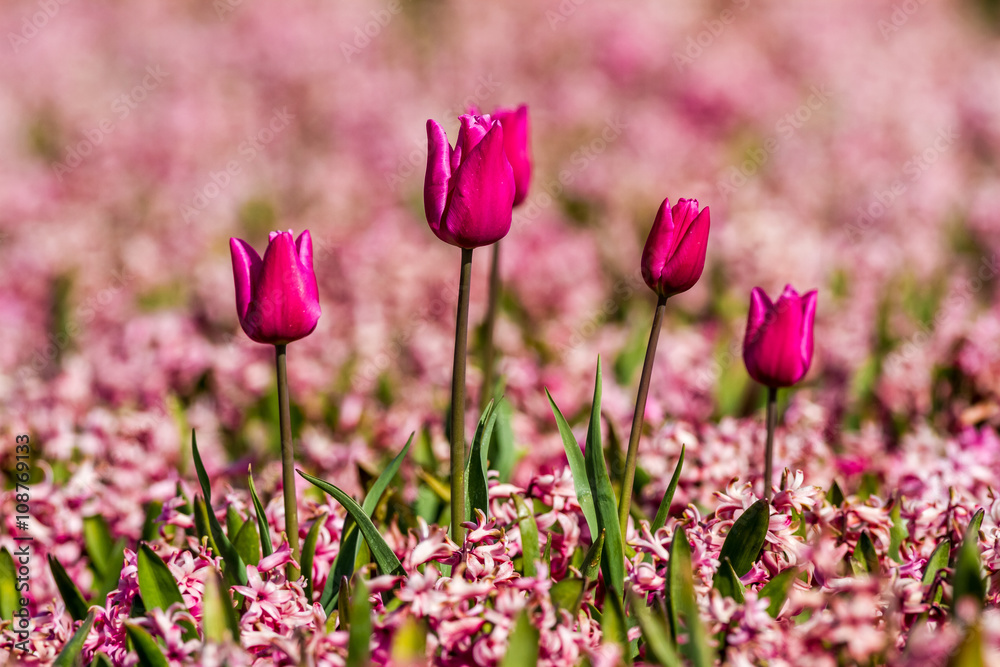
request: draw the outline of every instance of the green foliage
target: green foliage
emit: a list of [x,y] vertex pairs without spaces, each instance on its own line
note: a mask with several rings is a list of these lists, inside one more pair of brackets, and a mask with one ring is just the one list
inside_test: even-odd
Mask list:
[[598,359],[594,395],[586,443],[585,457],[587,476],[594,499],[598,529],[605,532],[605,542],[602,554],[602,570],[606,585],[620,601],[624,596],[624,546],[617,513],[617,500],[613,491],[604,458],[601,433],[601,400],[602,386],[600,357]]
[[53,667],[75,667],[83,663],[81,653],[86,639],[95,620],[95,615],[91,612],[83,623],[66,643],[61,651],[52,664]]
[[216,573],[212,571],[206,580],[202,606],[202,622],[203,636],[206,641],[223,642],[230,640],[238,640],[240,636],[239,621],[228,589]]
[[261,556],[261,542],[256,523],[248,520],[239,529],[233,542],[234,547],[244,563],[253,565],[255,566],[259,564]]
[[770,506],[767,500],[763,499],[757,501],[737,518],[726,537],[720,553],[720,562],[730,561],[733,569],[738,577],[745,576],[759,557],[767,535],[770,515]]
[[533,510],[519,496],[514,496],[514,500],[517,511],[518,523],[521,536],[522,548],[522,574],[527,577],[537,576],[536,563],[540,558],[540,551],[538,530]]
[[370,663],[370,640],[372,635],[371,612],[371,606],[367,587],[361,578],[357,579],[350,596],[349,611],[350,618],[348,631],[349,635],[348,644],[347,667],[367,667]]
[[591,535],[595,535],[599,532],[594,501],[587,472],[584,455],[567,421],[546,389],[547,396],[560,433],[573,479],[578,502],[590,529]]
[[487,456],[497,416],[494,401],[490,400],[478,423],[471,450],[466,462],[465,488],[467,520],[475,520],[475,510],[479,509],[488,519],[489,513],[489,502],[487,478]]
[[0,620],[11,620],[15,611],[19,608],[20,595],[16,589],[16,567],[9,551],[4,546],[0,551]]
[[505,483],[510,481],[513,469],[518,459],[518,453],[515,445],[513,429],[511,425],[512,417],[512,410],[509,402],[501,399],[496,408],[496,423],[487,453],[491,468],[497,471],[500,482]]
[[[945,539],[940,542],[932,553],[926,564],[924,574],[922,578],[922,584],[925,588],[931,586],[939,572],[947,567],[951,548],[951,543],[949,539]],[[935,595],[934,602],[940,602],[942,595],[940,587]]]
[[669,624],[665,619],[651,612],[641,597],[630,591],[629,596],[629,605],[639,625],[646,648],[646,658],[664,667],[681,667],[681,660],[669,639],[671,635]]
[[692,563],[689,542],[683,527],[678,526],[671,542],[667,581],[669,600],[671,628],[675,639],[681,634],[682,624],[687,629],[688,640],[680,644],[681,651],[697,667],[708,667],[714,663],[702,623],[695,595]]
[[84,597],[58,560],[50,553],[47,558],[54,580],[66,606],[66,610],[75,621],[82,621],[88,616],[88,606]]
[[531,622],[526,610],[522,610],[518,617],[513,630],[510,635],[508,649],[500,663],[500,667],[536,667],[540,651],[539,640],[539,631]]
[[[137,556],[137,579],[145,610],[157,608],[167,610],[172,604],[179,604],[182,608],[186,609],[181,593],[174,577],[165,563],[152,549],[148,544],[142,543],[139,548]],[[197,634],[193,626],[182,620],[181,625],[187,627],[184,634],[185,640],[196,639]]]
[[722,560],[720,567],[713,580],[713,587],[717,589],[724,597],[728,597],[733,599],[738,603],[742,604],[745,600],[745,588],[734,570],[730,560],[727,558]]
[[204,499],[210,532],[218,553],[223,558],[225,577],[230,580],[241,585],[246,585],[247,579],[245,564],[238,551],[223,530],[212,508],[210,482],[199,453],[194,430],[192,430],[192,452],[197,473]]
[[964,598],[970,598],[975,601],[978,609],[982,609],[986,595],[986,587],[982,576],[979,545],[979,529],[983,520],[984,510],[980,508],[976,513],[967,530],[962,544],[957,551],[952,584],[953,584],[952,612],[955,613]]
[[252,500],[254,506],[263,557],[267,557],[273,554],[273,547],[270,537],[269,529],[263,505],[260,500],[255,487],[252,474],[252,467],[248,467],[248,484]]
[[651,533],[654,533],[664,526],[669,513],[669,511],[679,480],[684,461],[686,446],[682,445],[682,449],[670,481],[662,499],[654,519],[650,526]]
[[897,497],[890,512],[890,516],[892,523],[890,530],[890,543],[888,551],[888,556],[898,563],[903,563],[900,551],[900,547],[903,542],[909,535],[905,522],[901,519],[901,511],[902,497]]
[[327,515],[323,513],[313,521],[303,545],[301,558],[302,574],[305,579],[305,583],[304,590],[307,600],[312,601],[313,597],[313,565],[318,539],[320,529],[326,521]]
[[132,645],[133,651],[138,658],[140,667],[168,667],[168,663],[160,648],[150,634],[140,626],[130,622],[125,623],[127,635]]

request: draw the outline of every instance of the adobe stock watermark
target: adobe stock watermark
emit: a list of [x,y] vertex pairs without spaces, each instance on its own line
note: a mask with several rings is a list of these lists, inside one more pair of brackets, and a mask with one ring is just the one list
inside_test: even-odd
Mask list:
[[906,343],[899,347],[886,358],[884,368],[886,372],[894,372],[919,355],[924,354],[923,348],[930,342],[934,331],[946,320],[950,311],[963,306],[1000,274],[1000,266],[996,253],[989,257],[982,256],[974,277],[966,279],[955,292],[951,293],[937,311],[934,317],[928,322],[921,322],[916,333],[911,336]]
[[739,165],[730,167],[723,178],[718,181],[716,185],[720,196],[725,200],[746,184],[768,161],[772,155],[776,154],[794,134],[813,118],[814,114],[822,108],[829,100],[832,92],[823,85],[810,87],[810,94],[803,103],[793,111],[780,118],[775,125],[774,134],[765,139],[760,147],[750,149],[745,154],[746,159]]
[[561,0],[555,10],[550,9],[545,12],[545,16],[549,24],[550,30],[554,31],[561,24],[566,22],[587,0]]
[[38,10],[23,18],[19,32],[8,32],[8,40],[15,54],[22,48],[54,19],[59,13],[62,7],[71,0],[40,0],[37,4]]
[[903,0],[905,1],[893,5],[891,13],[887,19],[879,19],[877,26],[884,40],[888,40],[891,35],[899,31],[922,6],[926,4],[929,0]]
[[217,171],[210,171],[208,180],[196,189],[190,201],[180,206],[181,218],[188,224],[199,216],[232,182],[233,178],[241,174],[244,165],[251,162],[291,124],[295,117],[285,108],[275,109],[267,124],[256,132],[248,136],[239,144],[236,155],[231,158]]
[[676,68],[680,72],[692,64],[727,30],[728,26],[735,22],[737,15],[746,10],[750,5],[750,0],[732,0],[732,7],[722,10],[717,17],[703,21],[704,29],[694,35],[688,36],[683,49],[674,51],[672,58]]
[[[427,153],[427,142],[425,138],[414,140],[411,150],[400,158],[395,169],[385,173],[384,177],[391,192],[396,192],[400,185],[416,171],[423,172],[426,167]],[[477,87],[472,94],[463,100],[454,108],[446,110],[436,118],[451,119],[467,113],[470,108],[481,106],[497,89],[501,88],[503,84],[494,80],[492,73],[479,77]]]
[[369,11],[371,19],[362,24],[354,27],[352,42],[341,41],[339,45],[346,62],[350,63],[353,57],[359,54],[381,35],[383,30],[390,24],[395,17],[403,12],[402,0],[389,0],[383,8]]
[[935,138],[927,148],[909,158],[903,165],[901,171],[903,178],[897,178],[885,188],[875,192],[867,204],[858,205],[854,222],[845,226],[845,232],[850,242],[856,245],[865,235],[907,191],[910,185],[918,181],[959,138],[959,134],[954,127],[947,127],[939,130]]
[[216,12],[217,16],[220,21],[233,12],[243,4],[243,0],[214,0],[212,5]]
[[127,269],[112,272],[110,284],[88,298],[76,308],[64,327],[58,331],[48,333],[43,345],[33,351],[26,365],[19,368],[18,375],[22,381],[39,375],[65,351],[84,326],[92,322],[101,310],[109,306],[135,277]]
[[555,203],[568,186],[614,143],[619,139],[629,125],[617,117],[606,119],[605,124],[597,136],[581,145],[570,154],[569,162],[573,169],[561,169],[556,177],[539,186],[534,187],[525,205],[518,208],[514,213],[512,227],[521,228],[527,224],[536,220],[544,211]]
[[60,181],[68,174],[85,162],[106,137],[114,132],[119,123],[123,121],[148,98],[151,93],[159,87],[168,74],[159,65],[147,67],[145,77],[127,92],[114,99],[110,106],[113,116],[105,117],[95,126],[83,132],[83,138],[66,148],[63,161],[54,163],[53,169]]

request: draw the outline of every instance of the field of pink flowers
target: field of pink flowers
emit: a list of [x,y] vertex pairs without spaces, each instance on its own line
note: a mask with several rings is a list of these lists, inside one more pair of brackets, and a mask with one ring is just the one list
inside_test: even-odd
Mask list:
[[[555,0],[478,3],[419,0],[10,1],[0,7],[0,588],[0,664],[121,665],[818,665],[1000,665],[1000,224],[1000,11],[992,0],[684,3]],[[492,378],[486,372],[491,250],[481,246],[472,264],[464,411],[450,411],[461,254],[445,218],[457,216],[446,181],[428,187],[428,118],[473,154],[486,129],[459,115],[522,105],[530,113],[530,178],[501,242]],[[287,383],[275,383],[274,336],[248,325],[235,256],[244,248],[247,282],[259,280],[253,254],[291,241],[288,231],[310,231],[316,328],[288,345]],[[786,284],[817,295],[811,357],[773,401],[759,358],[743,358],[753,287],[775,298]],[[658,307],[643,249],[664,197],[712,210],[706,256],[692,286]],[[631,491],[630,428],[645,370],[650,372]],[[467,494],[455,493],[453,426],[462,422]],[[766,405],[775,410],[773,488],[765,482]],[[644,364],[653,316],[663,316],[654,362]],[[297,479],[281,457],[292,442]],[[458,156],[437,165],[457,179]],[[627,499],[622,533],[617,498]]]

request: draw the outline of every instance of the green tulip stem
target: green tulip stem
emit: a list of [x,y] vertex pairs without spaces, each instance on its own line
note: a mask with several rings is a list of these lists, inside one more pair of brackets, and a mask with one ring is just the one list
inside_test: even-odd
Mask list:
[[[286,360],[286,344],[275,345],[281,450],[283,495],[285,514],[285,530],[293,558],[298,563],[300,554],[296,490],[295,492],[294,449],[291,431],[289,399]],[[298,579],[300,575],[299,569],[292,562],[286,565],[287,580],[293,581]]]
[[764,498],[770,500],[772,493],[773,450],[774,432],[776,427],[777,417],[777,387],[768,387],[768,393],[766,418],[767,426],[767,430],[765,454],[764,491]]
[[462,524],[465,520],[465,452],[464,425],[466,394],[466,363],[469,311],[469,302],[473,249],[463,249],[458,303],[457,308],[451,400],[451,485],[450,489],[451,513],[451,539],[461,546],[464,542],[464,529]]
[[493,245],[492,265],[490,275],[488,305],[483,327],[482,370],[483,376],[479,402],[480,412],[484,412],[492,396],[494,380],[495,350],[493,339],[501,285],[500,281],[499,268],[500,240]]
[[622,537],[626,533],[637,460],[638,445],[643,427],[644,415],[652,369],[665,310],[667,297],[660,295],[657,303],[639,384],[621,486],[621,496],[619,502],[619,520]]

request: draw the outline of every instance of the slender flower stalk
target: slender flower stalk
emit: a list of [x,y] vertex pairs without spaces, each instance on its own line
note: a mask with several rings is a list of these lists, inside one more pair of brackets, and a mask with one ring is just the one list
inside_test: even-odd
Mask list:
[[[297,501],[295,488],[294,451],[291,432],[290,412],[286,360],[286,344],[275,345],[281,451],[283,495],[285,514],[285,530],[294,561],[299,563],[300,557],[299,535],[297,512]],[[286,577],[292,581],[298,579],[300,572],[292,561],[286,564]]]
[[767,432],[765,453],[764,498],[770,500],[772,493],[773,457],[773,450],[774,432],[776,427],[777,417],[777,387],[768,387],[767,414]]
[[641,269],[645,282],[658,296],[658,300],[637,394],[625,464],[621,480],[621,493],[618,510],[622,535],[626,534],[638,452],[653,364],[667,299],[671,296],[687,291],[699,280],[704,268],[710,224],[710,213],[708,206],[700,211],[697,200],[679,199],[672,209],[667,198],[660,206],[643,250],[641,261]]
[[451,518],[452,540],[459,544],[464,543],[465,499],[465,450],[464,427],[466,388],[466,361],[469,313],[469,299],[473,250],[462,248],[462,257],[459,296],[457,309],[451,399]]
[[659,295],[645,357],[636,400],[625,464],[625,470],[622,478],[621,497],[619,501],[619,522],[623,536],[627,528],[628,519],[638,452],[638,445],[644,422],[644,415],[652,369],[666,305],[667,297]]
[[493,339],[498,305],[501,287],[499,269],[500,241],[493,245],[492,262],[489,283],[489,292],[487,310],[483,326],[483,346],[482,387],[479,399],[480,412],[484,412],[493,395],[495,355]]

